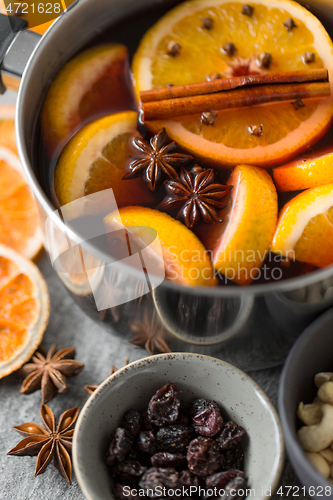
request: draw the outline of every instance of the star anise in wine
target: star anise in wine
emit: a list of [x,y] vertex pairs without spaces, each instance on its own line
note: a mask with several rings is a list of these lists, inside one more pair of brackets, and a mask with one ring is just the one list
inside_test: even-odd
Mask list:
[[205,170],[197,165],[189,172],[182,168],[178,179],[173,179],[165,182],[167,192],[169,195],[157,206],[158,210],[169,211],[181,207],[177,215],[177,219],[183,219],[187,227],[191,228],[200,221],[208,223],[217,223],[222,221],[218,213],[225,205],[225,198],[231,190],[232,186],[214,183],[214,179],[215,175],[212,169]]
[[135,337],[131,339],[131,343],[144,348],[151,354],[162,353],[167,353],[171,352],[164,338],[165,334],[164,330],[160,323],[156,319],[156,311],[150,316],[146,309],[142,320],[135,320],[130,323],[130,328]]
[[25,438],[6,454],[20,456],[37,456],[35,472],[35,476],[44,473],[52,458],[55,466],[66,480],[71,484],[71,473],[72,469],[71,462],[72,443],[74,428],[79,412],[79,408],[72,408],[61,414],[57,427],[53,411],[46,405],[41,405],[41,418],[43,426],[30,422],[20,425],[13,428]]
[[[84,385],[84,388],[86,392],[90,395],[100,386],[98,385]],[[109,376],[110,376],[117,372],[119,370],[113,365],[112,364],[111,368]],[[127,357],[126,356],[124,366],[127,366],[129,362],[129,358]]]
[[84,369],[84,364],[73,359],[75,354],[75,348],[73,347],[60,350],[57,353],[57,347],[54,343],[45,356],[40,352],[37,351],[32,358],[31,362],[22,367],[21,373],[26,376],[21,386],[20,393],[25,394],[30,394],[41,388],[42,393],[42,405],[53,399],[57,392],[64,393],[68,387],[66,377],[71,377],[80,373]]
[[130,172],[125,175],[122,179],[131,179],[144,174],[149,187],[153,191],[163,181],[165,177],[173,178],[177,178],[177,174],[176,169],[191,162],[194,159],[188,155],[176,152],[178,145],[174,142],[170,141],[164,128],[151,138],[149,142],[136,136],[133,140],[133,145],[140,154],[139,156],[135,156],[129,166]]

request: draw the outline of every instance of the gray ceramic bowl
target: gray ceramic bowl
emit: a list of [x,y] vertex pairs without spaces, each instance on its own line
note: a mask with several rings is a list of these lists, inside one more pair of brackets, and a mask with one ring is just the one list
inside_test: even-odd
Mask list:
[[[299,402],[310,403],[316,395],[317,391],[313,380],[315,375],[320,372],[333,371],[333,309],[332,309],[314,322],[304,333],[295,344],[288,357],[281,378],[279,396],[279,410],[285,437],[288,455],[297,475],[302,483],[309,491],[311,497],[316,499],[329,498],[333,499],[333,485],[325,479],[316,471],[308,460],[297,438],[297,432],[299,424],[296,414]],[[331,488],[331,493],[326,496],[324,487]]]
[[245,462],[245,473],[251,488],[255,490],[255,495],[250,497],[254,500],[260,500],[271,497],[269,489],[273,492],[277,485],[281,474],[284,458],[284,448],[282,432],[277,413],[267,396],[255,382],[240,370],[220,360],[195,354],[174,353],[149,357],[133,363],[120,370],[106,380],[91,396],[82,410],[77,423],[74,437],[73,460],[76,477],[87,500],[112,500],[111,482],[104,460],[111,432],[120,424],[123,414],[131,408],[142,410],[146,408],[151,397],[156,390],[172,380],[183,392],[183,399],[186,404],[194,397],[204,397],[216,400],[225,411],[225,416],[236,421],[245,428],[249,439],[246,445]]

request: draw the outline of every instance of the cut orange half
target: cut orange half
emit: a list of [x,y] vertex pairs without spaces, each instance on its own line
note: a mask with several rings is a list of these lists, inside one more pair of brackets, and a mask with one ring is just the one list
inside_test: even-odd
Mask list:
[[167,279],[190,286],[213,286],[217,285],[217,280],[214,273],[214,269],[208,253],[198,238],[185,225],[166,214],[150,208],[135,206],[120,208],[119,212],[112,213],[105,217],[104,222],[107,229],[111,231],[117,228],[128,228],[140,240],[144,242],[151,239],[151,229],[157,232],[158,238],[161,245]]
[[292,260],[296,260],[320,267],[324,267],[333,264],[333,184],[329,184],[304,191],[287,203],[280,213],[278,225],[273,240],[272,247],[272,251],[280,254]]
[[301,156],[289,163],[280,167],[275,168],[273,171],[274,180],[278,190],[281,192],[302,190],[323,185],[326,184],[333,183],[333,147],[332,145],[323,149],[308,153]]
[[276,228],[278,208],[276,189],[269,174],[260,168],[244,165],[235,167],[228,182],[233,187],[228,205],[222,214],[223,222],[205,229],[202,239],[207,248],[212,251],[215,269],[229,279],[241,285],[249,285],[258,275],[268,253],[274,232]]
[[0,379],[18,369],[29,360],[41,342],[49,317],[49,297],[46,283],[35,264],[25,258],[5,245],[0,244]]
[[[115,199],[118,207],[133,203],[134,198],[139,204],[151,203],[153,198],[143,179],[121,180],[126,172],[125,167],[129,157],[131,140],[134,135],[139,135],[136,129],[137,121],[137,113],[132,111],[110,115],[96,120],[81,129],[70,141],[66,146],[60,157],[55,171],[54,186],[59,205],[62,206],[91,194],[112,188]],[[109,201],[111,205],[109,210],[114,210],[112,199],[106,198],[103,206],[101,194],[101,212],[107,213]],[[75,213],[74,207],[72,217],[78,217],[83,213]]]
[[[179,5],[162,17],[143,37],[133,61],[133,72],[135,89],[138,100],[141,91],[173,85],[179,85],[205,81],[210,78],[259,73],[273,73],[310,68],[328,68],[333,91],[333,45],[331,39],[318,19],[297,3],[289,0],[255,0],[250,3],[254,13],[250,16],[243,13],[245,1],[215,0],[192,0]],[[304,150],[314,143],[327,131],[332,120],[333,108],[333,96],[329,98],[304,101],[305,106],[298,109],[289,102],[221,111],[217,112],[214,126],[202,123],[200,114],[147,123],[153,131],[165,127],[169,136],[183,147],[197,156],[209,159],[217,165],[230,167],[245,163],[267,168],[281,164]],[[270,65],[259,63],[263,54],[269,54],[272,58]],[[291,17],[297,25],[289,31],[283,24]],[[314,53],[314,62],[305,63],[305,53]],[[226,49],[232,43],[235,49],[233,55]],[[205,28],[206,19],[210,20],[210,29]],[[172,44],[178,44],[176,53],[172,49]]]
[[0,243],[8,245],[31,260],[38,254],[42,247],[42,239],[41,232],[39,228],[39,218],[36,203],[22,173],[19,158],[10,151],[0,146]]
[[17,150],[15,132],[15,125],[14,121],[15,115],[15,105],[4,105],[0,107],[0,145],[8,148],[17,155]]
[[107,44],[93,47],[81,53],[68,62],[61,70],[52,83],[45,100],[41,114],[42,132],[49,155],[55,154],[55,150],[59,153],[72,134],[77,131],[79,127],[97,117],[112,112],[131,109],[131,97],[127,88],[126,75],[128,68],[128,52],[126,46],[119,44]]

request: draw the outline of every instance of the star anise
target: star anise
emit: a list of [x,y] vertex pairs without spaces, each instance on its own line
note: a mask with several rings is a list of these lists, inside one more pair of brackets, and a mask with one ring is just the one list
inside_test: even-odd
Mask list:
[[53,411],[46,405],[41,405],[41,418],[43,426],[30,422],[15,427],[13,428],[25,438],[6,454],[20,456],[37,456],[35,472],[35,476],[44,473],[52,458],[55,466],[64,478],[71,484],[71,470],[72,472],[71,459],[72,443],[74,428],[79,412],[79,408],[72,408],[61,414],[57,427]]
[[151,354],[162,353],[167,353],[171,352],[166,342],[163,337],[165,333],[162,326],[158,322],[156,319],[156,313],[155,309],[153,313],[150,317],[146,309],[143,318],[141,321],[136,320],[130,323],[130,329],[135,336],[130,342],[138,346],[143,347]]
[[144,173],[146,179],[149,187],[153,191],[163,181],[165,177],[177,178],[177,173],[175,169],[187,164],[194,160],[191,156],[184,154],[175,152],[177,149],[177,144],[174,142],[170,142],[168,137],[164,128],[159,131],[157,135],[153,136],[149,142],[136,136],[133,140],[133,146],[140,152],[140,156],[134,157],[129,166],[130,172],[125,175],[122,179],[130,179],[138,177]]
[[66,377],[71,377],[80,373],[84,367],[84,364],[73,359],[75,354],[75,347],[63,349],[57,352],[57,348],[55,343],[49,350],[46,356],[37,351],[32,358],[31,362],[23,366],[21,373],[26,376],[21,386],[20,393],[25,394],[30,394],[41,388],[42,393],[42,405],[53,399],[57,392],[64,393],[68,387]]
[[210,169],[205,170],[197,165],[189,172],[182,168],[179,178],[177,179],[164,182],[169,196],[164,199],[157,208],[160,210],[172,210],[181,206],[176,218],[183,219],[187,227],[192,228],[195,224],[201,220],[207,223],[213,223],[222,222],[217,212],[225,206],[225,198],[229,193],[233,186],[214,183],[214,171]]
[[[98,385],[84,385],[84,388],[86,392],[90,395],[100,386]],[[112,364],[111,368],[109,376],[110,376],[117,372],[119,370],[113,365]],[[127,366],[129,362],[129,358],[127,357],[126,356],[124,366]]]

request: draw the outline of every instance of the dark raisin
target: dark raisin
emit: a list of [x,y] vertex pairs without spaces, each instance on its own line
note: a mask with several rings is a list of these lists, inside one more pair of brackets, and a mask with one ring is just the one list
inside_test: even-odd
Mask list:
[[116,499],[119,500],[125,500],[127,499],[131,500],[135,500],[139,498],[137,495],[133,495],[131,488],[130,490],[126,484],[126,486],[122,484],[118,483],[116,483],[113,490]]
[[152,431],[141,431],[139,434],[137,444],[137,448],[139,452],[143,453],[147,453],[151,455],[153,455],[156,451],[156,440],[154,435]]
[[170,467],[177,469],[187,469],[187,461],[185,456],[180,453],[159,452],[151,457],[151,464],[155,467],[163,468]]
[[242,448],[240,444],[235,444],[233,447],[222,452],[224,459],[222,470],[234,469],[243,470],[244,457],[244,453]]
[[160,450],[172,453],[176,453],[184,451],[184,450],[189,443],[193,437],[194,432],[192,428],[185,426],[181,424],[176,424],[168,427],[164,427],[159,430],[156,435],[156,439],[157,445]]
[[183,486],[185,487],[183,488],[188,488],[192,486],[198,487],[202,485],[202,479],[197,476],[193,474],[188,470],[187,470],[180,472],[179,479],[182,487]]
[[159,390],[156,393],[151,399],[148,405],[148,416],[151,422],[159,427],[176,422],[178,418],[181,401],[180,400],[182,391],[179,391],[174,383],[169,383]]
[[233,479],[236,477],[240,476],[240,477],[244,478],[244,474],[241,470],[232,469],[223,472],[219,472],[211,475],[206,478],[206,486],[209,488],[213,488],[224,489],[227,484]]
[[141,415],[141,430],[154,430],[154,427],[149,418],[147,412],[142,412]]
[[225,493],[221,499],[222,500],[242,500],[246,497],[247,482],[243,477],[239,476],[237,476],[228,483],[225,489]]
[[110,444],[106,459],[106,463],[111,466],[119,462],[124,460],[132,445],[132,439],[129,433],[125,429],[121,428],[117,428],[114,434]]
[[147,470],[147,467],[142,466],[138,461],[134,460],[125,460],[112,469],[112,476],[118,481],[124,484],[128,484],[134,486],[138,484],[138,482],[142,476]]
[[222,428],[221,433],[217,436],[216,441],[222,450],[228,449],[232,447],[237,443],[239,443],[242,438],[245,434],[245,430],[243,428],[233,421],[228,421],[230,422],[225,423]]
[[126,412],[123,418],[122,427],[126,429],[132,436],[136,436],[140,431],[141,427],[140,428],[141,417],[140,413],[134,410],[129,410],[131,411]]
[[[144,489],[147,496],[153,498],[159,496],[160,488],[178,488],[180,484],[179,479],[179,474],[175,469],[171,468],[157,468],[153,467],[148,469],[142,477],[139,483],[140,488]],[[156,491],[157,487],[159,489]]]
[[220,432],[223,424],[223,420],[220,413],[220,409],[218,405],[215,401],[203,399],[195,399],[192,404],[190,411],[192,418],[192,425],[197,433],[204,436],[211,437],[215,435]]
[[213,439],[199,436],[199,437],[190,442],[187,452],[187,460],[190,471],[199,476],[204,477],[220,470],[221,470],[223,463],[223,458],[217,445]]
[[181,412],[178,418],[176,423],[178,424],[182,424],[186,426],[189,426],[190,424],[190,417],[185,413]]

